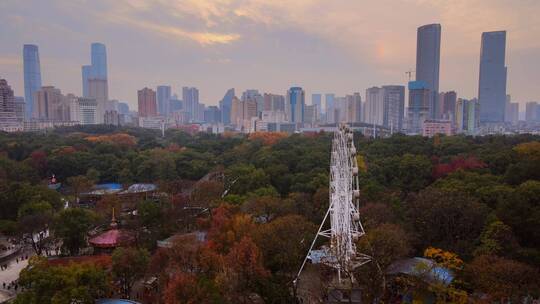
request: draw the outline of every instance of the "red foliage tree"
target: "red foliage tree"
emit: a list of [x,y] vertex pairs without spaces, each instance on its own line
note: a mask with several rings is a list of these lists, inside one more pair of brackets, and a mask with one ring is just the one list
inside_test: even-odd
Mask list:
[[449,174],[458,170],[467,170],[483,168],[487,166],[485,163],[473,156],[464,157],[460,156],[455,158],[449,163],[441,163],[434,165],[433,170],[433,178],[436,179],[446,176]]

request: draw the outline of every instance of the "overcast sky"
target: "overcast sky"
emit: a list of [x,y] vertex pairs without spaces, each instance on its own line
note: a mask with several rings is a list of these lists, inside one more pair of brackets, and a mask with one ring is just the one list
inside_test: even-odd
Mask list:
[[469,98],[477,96],[480,39],[482,31],[507,30],[508,91],[517,102],[540,99],[540,0],[331,0],[70,0],[0,0],[0,78],[6,78],[15,90],[16,95],[23,96],[22,46],[25,42],[39,45],[43,85],[54,85],[66,93],[81,94],[81,65],[90,63],[90,43],[101,42],[107,45],[110,98],[127,101],[134,107],[138,89],[163,84],[171,84],[175,93],[183,86],[199,87],[201,101],[210,105],[217,104],[228,88],[235,87],[238,96],[244,89],[255,88],[261,91],[284,94],[288,87],[298,85],[304,87],[308,96],[316,92],[331,92],[341,95],[360,91],[364,97],[367,87],[389,84],[407,84],[406,71],[415,67],[416,29],[423,24],[442,23],[440,91],[456,90],[460,97]]

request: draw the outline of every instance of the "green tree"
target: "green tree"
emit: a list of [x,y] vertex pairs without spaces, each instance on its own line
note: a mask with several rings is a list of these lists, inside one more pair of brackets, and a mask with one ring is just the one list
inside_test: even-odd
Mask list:
[[67,251],[71,255],[76,255],[79,253],[80,249],[86,246],[87,235],[88,231],[96,221],[96,215],[91,211],[79,208],[70,208],[61,211],[56,217],[54,224],[54,235],[62,240],[62,248]]
[[27,267],[22,270],[18,282],[24,289],[17,297],[14,302],[16,304],[70,304],[74,303],[89,304],[93,304],[96,299],[104,297],[110,289],[106,272],[102,268],[89,264],[71,264],[68,266],[53,266],[49,264],[46,258],[40,257],[32,257]]

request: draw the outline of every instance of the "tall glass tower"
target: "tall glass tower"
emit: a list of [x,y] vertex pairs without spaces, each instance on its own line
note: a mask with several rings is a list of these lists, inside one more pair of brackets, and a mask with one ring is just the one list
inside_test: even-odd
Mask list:
[[158,114],[162,116],[168,116],[169,112],[169,107],[171,96],[171,88],[170,86],[162,85],[163,86],[158,86],[156,91],[157,95],[157,106]]
[[507,70],[505,63],[505,55],[506,31],[497,31],[493,32],[484,32],[482,35],[480,61],[479,85],[478,96],[480,108],[480,122],[485,123],[495,123],[504,122],[504,118],[506,102],[506,92]]
[[39,58],[38,45],[25,44],[23,47],[23,55],[24,77],[25,96],[26,108],[26,119],[30,119],[32,117],[34,102],[34,93],[40,89],[42,84],[41,81],[40,62]]
[[416,80],[421,81],[425,84],[431,95],[430,100],[430,114],[431,118],[434,118],[437,111],[437,106],[439,86],[440,54],[441,28],[441,24],[428,24],[418,28],[417,33],[417,47],[416,70]]
[[107,63],[106,48],[104,44],[100,43],[92,43],[91,48],[91,56],[92,74],[91,78],[98,79],[107,79]]
[[291,87],[287,92],[287,103],[286,108],[288,116],[288,121],[295,123],[302,123],[304,120],[305,96],[304,90],[300,87]]

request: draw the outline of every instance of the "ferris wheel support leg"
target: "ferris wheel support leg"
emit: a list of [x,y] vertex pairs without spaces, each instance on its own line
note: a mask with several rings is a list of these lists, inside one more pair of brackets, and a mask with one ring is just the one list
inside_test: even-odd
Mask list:
[[329,206],[329,207],[320,225],[316,235],[311,244],[307,254],[303,261],[303,262],[293,282],[296,284],[297,281],[303,269],[304,268],[308,258],[316,242],[317,238],[318,237],[329,214],[332,206]]

